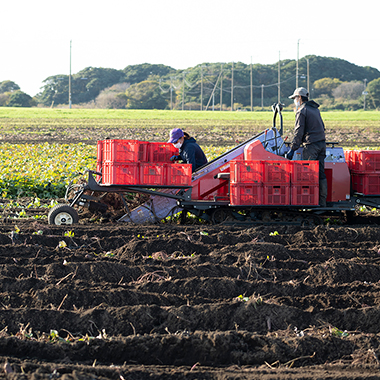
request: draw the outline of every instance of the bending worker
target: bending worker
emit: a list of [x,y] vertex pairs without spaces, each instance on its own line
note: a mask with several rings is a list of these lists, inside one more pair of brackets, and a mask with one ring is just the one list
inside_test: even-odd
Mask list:
[[292,159],[295,152],[303,142],[303,147],[302,160],[315,160],[319,161],[319,205],[326,208],[327,188],[327,181],[324,168],[324,162],[326,155],[325,127],[318,108],[320,105],[313,101],[309,101],[309,94],[305,87],[301,87],[296,89],[289,98],[293,99],[296,107],[296,113],[294,137],[287,155],[287,159]]
[[170,161],[181,160],[184,162],[192,165],[192,172],[196,171],[200,167],[207,163],[207,159],[203,151],[200,147],[196,142],[194,138],[189,136],[186,132],[183,132],[180,128],[176,128],[170,131],[170,137],[168,142],[173,144],[179,151],[179,156],[172,156]]

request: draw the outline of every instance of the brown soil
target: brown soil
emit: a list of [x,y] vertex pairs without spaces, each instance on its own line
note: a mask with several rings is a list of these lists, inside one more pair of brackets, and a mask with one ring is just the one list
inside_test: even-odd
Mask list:
[[1,269],[0,320],[0,378],[27,379],[320,379],[376,379],[380,372],[380,227],[375,224],[313,227],[277,226],[241,227],[167,224],[139,226],[111,222],[95,224],[84,218],[80,224],[70,227],[49,226],[45,221],[14,219],[8,217],[0,226],[0,263]]

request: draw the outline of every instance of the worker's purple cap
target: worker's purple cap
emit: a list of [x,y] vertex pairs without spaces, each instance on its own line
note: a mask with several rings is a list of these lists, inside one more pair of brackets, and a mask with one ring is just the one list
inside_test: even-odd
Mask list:
[[176,143],[180,138],[184,136],[184,132],[179,128],[175,128],[170,131],[170,137],[168,142],[171,143]]

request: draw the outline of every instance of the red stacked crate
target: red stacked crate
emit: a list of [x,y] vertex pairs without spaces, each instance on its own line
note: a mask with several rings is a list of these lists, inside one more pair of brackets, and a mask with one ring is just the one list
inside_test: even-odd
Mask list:
[[271,161],[263,161],[263,204],[268,205],[290,205],[290,170],[289,161],[285,160],[275,160]]
[[146,185],[152,185],[185,186],[191,185],[192,165],[190,164],[181,164],[170,160],[171,156],[179,154],[179,150],[173,146],[173,144],[165,142],[150,142],[148,148],[148,163],[141,163],[140,174],[141,184]]
[[174,144],[162,142],[150,142],[148,146],[148,157],[147,161],[156,163],[159,162],[164,162],[171,163],[170,159],[173,155],[177,155],[179,154],[179,150],[172,145]]
[[104,184],[113,185],[135,185],[139,183],[139,163],[133,162],[125,163],[121,163],[110,161],[104,161],[102,166],[103,170],[102,181]]
[[[98,141],[97,144],[97,162],[96,171],[100,173],[102,172],[103,151],[103,141]],[[100,175],[96,175],[96,181],[100,181],[102,177]]]
[[376,195],[380,194],[380,173],[361,173],[357,174],[352,172],[352,182],[353,190],[356,192],[367,195]]
[[174,164],[169,159],[174,155],[178,155],[179,151],[172,144],[163,142],[148,142],[136,140],[104,140],[98,142],[97,159],[97,171],[102,170],[102,182],[109,185],[113,184],[124,185],[150,185],[155,186],[170,185],[189,186],[191,182],[191,165],[185,164]]
[[108,161],[121,163],[124,162],[144,162],[148,161],[148,149],[149,143],[144,141],[134,140],[103,140],[103,161]]
[[170,185],[189,186],[191,183],[192,177],[191,179],[192,173],[192,164],[184,164],[176,163],[174,164],[166,164],[166,185]]
[[353,169],[352,168],[352,162],[354,158],[356,151],[348,150],[346,150],[345,152],[344,150],[345,160],[348,166],[349,170]]
[[230,183],[230,201],[231,205],[263,205],[262,196],[262,192],[263,188],[262,184],[253,183],[249,183],[245,182],[246,183]]
[[263,175],[262,177],[263,169],[262,161],[258,160],[232,160],[230,163],[230,201],[231,205],[260,205],[263,203],[262,194],[263,187],[262,183]]
[[319,161],[290,161],[291,183],[291,205],[319,205]]
[[109,139],[98,142],[98,163],[101,156],[102,178],[102,183],[109,185],[135,185],[139,183],[139,163],[147,161],[148,155],[148,142],[136,140],[129,140]]
[[380,172],[380,151],[367,151],[361,150],[363,151],[352,151],[355,152],[351,154],[351,169],[356,172],[365,172],[363,173],[372,172]]
[[151,163],[149,162],[145,163],[140,163],[140,185],[155,185],[160,186],[165,185],[166,175],[166,165],[163,163]]
[[351,171],[352,183],[353,191],[366,195],[380,195],[380,151],[375,151],[363,150],[361,151],[353,151],[350,155],[350,162],[349,166]]
[[262,161],[258,160],[233,160],[230,164],[230,181],[234,183],[254,183],[261,184],[263,181],[263,166]]

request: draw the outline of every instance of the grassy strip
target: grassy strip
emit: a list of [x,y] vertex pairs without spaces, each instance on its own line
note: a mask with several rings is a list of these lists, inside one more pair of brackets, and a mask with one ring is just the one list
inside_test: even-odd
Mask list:
[[[0,118],[24,118],[28,119],[32,118],[49,119],[121,119],[138,120],[142,119],[149,120],[155,119],[156,120],[254,120],[261,121],[272,120],[273,114],[269,107],[267,111],[261,112],[249,112],[213,111],[204,112],[198,111],[139,110],[99,109],[61,109],[39,108],[0,107]],[[379,111],[331,111],[322,113],[324,120],[339,121],[347,121],[351,120],[360,121],[379,121]],[[294,114],[292,110],[284,110],[283,113],[284,118],[294,120]]]

